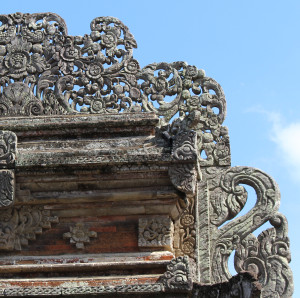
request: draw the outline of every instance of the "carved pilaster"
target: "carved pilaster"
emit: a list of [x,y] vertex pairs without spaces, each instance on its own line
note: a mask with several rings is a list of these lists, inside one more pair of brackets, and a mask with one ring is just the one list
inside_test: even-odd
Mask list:
[[17,138],[16,134],[10,131],[0,131],[0,168],[13,168],[15,165],[15,161],[17,150]]
[[5,207],[9,206],[14,203],[15,193],[15,178],[14,171],[12,170],[0,170],[0,207]]
[[10,131],[0,131],[0,208],[9,206],[14,203],[15,193],[15,176],[14,172],[15,162],[17,150],[17,138],[16,134]]

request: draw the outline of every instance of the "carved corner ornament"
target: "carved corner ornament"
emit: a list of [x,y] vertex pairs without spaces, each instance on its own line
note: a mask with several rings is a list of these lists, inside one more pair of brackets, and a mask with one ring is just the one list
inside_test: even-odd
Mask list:
[[186,256],[181,256],[183,257],[178,257],[170,261],[169,265],[167,266],[167,270],[164,274],[162,278],[162,281],[166,290],[172,292],[187,292],[192,290],[193,284],[191,276],[189,261],[189,258]]
[[75,244],[76,248],[79,249],[84,249],[86,243],[90,243],[90,238],[96,238],[98,234],[94,231],[89,231],[87,227],[82,223],[77,223],[74,227],[70,227],[70,232],[67,232],[63,234],[63,238],[65,239],[69,239],[70,243],[71,244]]
[[[290,260],[289,240],[287,234],[287,222],[284,216],[278,213],[280,194],[278,186],[270,176],[258,169],[246,167],[235,167],[222,170],[207,170],[205,175],[207,188],[206,195],[202,195],[198,208],[200,215],[206,208],[208,203],[210,212],[200,220],[201,230],[199,236],[208,239],[211,249],[209,253],[204,249],[208,247],[203,243],[199,243],[199,258],[206,261],[199,264],[203,282],[218,283],[228,281],[231,277],[228,268],[228,260],[231,253],[235,252],[235,267],[237,272],[250,271],[257,275],[262,287],[262,297],[291,297],[293,290],[293,282],[292,273],[288,264]],[[247,198],[247,192],[241,184],[249,185],[254,188],[257,198],[254,207],[243,216],[236,217],[246,204]],[[269,221],[273,227],[264,231],[257,238],[251,233],[268,221]]]

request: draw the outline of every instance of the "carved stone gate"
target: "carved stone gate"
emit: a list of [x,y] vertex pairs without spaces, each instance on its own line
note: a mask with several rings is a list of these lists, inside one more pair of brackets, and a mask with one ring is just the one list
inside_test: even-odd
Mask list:
[[[122,22],[112,17],[98,17],[91,22],[91,33],[83,36],[69,36],[63,19],[54,13],[16,14],[0,15],[0,162],[0,296],[35,296],[102,295],[148,297],[229,297],[259,297],[261,291],[263,297],[291,297],[293,290],[292,272],[289,267],[290,255],[286,218],[278,212],[280,197],[278,186],[272,178],[260,170],[243,166],[231,167],[228,129],[222,125],[226,115],[226,102],[222,88],[215,80],[206,76],[204,71],[184,62],[154,63],[142,68],[133,57],[133,48],[138,47],[133,36]],[[241,184],[250,185],[258,195],[255,205],[246,215],[238,216],[247,201],[247,192]],[[232,278],[228,269],[228,258],[233,253],[237,276]],[[268,221],[273,226],[256,237],[251,233]]]

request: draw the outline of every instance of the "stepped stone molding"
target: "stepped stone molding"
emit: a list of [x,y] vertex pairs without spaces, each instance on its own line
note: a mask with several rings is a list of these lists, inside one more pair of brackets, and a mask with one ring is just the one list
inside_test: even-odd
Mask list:
[[52,223],[58,223],[58,218],[55,216],[51,216],[50,211],[43,208],[45,207],[37,206],[23,206],[21,207],[11,207],[0,211],[0,251],[15,251],[13,250],[21,251],[24,246],[30,245],[30,241],[34,241],[37,235],[43,234],[43,229],[50,229]]

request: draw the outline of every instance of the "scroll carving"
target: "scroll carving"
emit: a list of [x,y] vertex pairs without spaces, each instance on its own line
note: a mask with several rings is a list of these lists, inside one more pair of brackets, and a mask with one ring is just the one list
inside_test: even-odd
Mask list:
[[47,229],[51,228],[51,224],[59,222],[56,216],[52,217],[49,210],[45,210],[43,207],[29,206],[24,206],[22,207],[15,207],[6,209],[0,211],[0,250],[7,251],[22,250],[22,247],[29,245],[29,241],[35,240],[37,235],[42,235],[43,229]]
[[0,170],[0,207],[6,207],[12,204],[13,204],[15,196],[15,178],[14,171],[12,170]]
[[[220,178],[220,186],[222,189],[231,200],[244,196],[244,189],[238,184],[243,183],[251,186],[255,189],[257,196],[257,200],[255,206],[246,214],[240,217],[234,219],[220,228],[219,230],[215,231],[214,250],[212,257],[213,262],[212,266],[213,270],[213,274],[215,282],[219,282],[227,280],[231,277],[227,267],[228,258],[232,251],[246,236],[270,219],[275,213],[279,207],[280,194],[276,182],[270,177],[261,171],[257,169],[245,167],[234,167],[227,170]],[[228,204],[227,219],[230,219],[234,210],[234,204]]]
[[195,131],[181,131],[174,137],[172,151],[172,159],[179,161],[183,161],[194,162],[192,163],[178,163],[169,167],[169,174],[172,182],[177,189],[185,193],[194,193],[196,184],[197,175],[196,171],[197,155],[197,151],[196,144],[197,136]]
[[[293,290],[292,274],[288,264],[290,260],[289,245],[289,241],[287,235],[287,223],[285,218],[281,214],[277,213],[279,206],[280,195],[278,187],[275,181],[269,176],[257,169],[245,167],[234,167],[226,170],[217,172],[210,177],[206,174],[205,178],[209,180],[209,199],[211,206],[210,210],[211,256],[211,276],[214,283],[223,282],[229,280],[231,276],[228,270],[228,259],[230,255],[234,250],[236,251],[235,266],[238,272],[249,270],[257,274],[263,286],[263,297],[290,297]],[[247,193],[241,183],[248,185],[254,188],[256,192],[257,198],[256,204],[249,212],[242,216],[234,218],[241,210],[244,206],[247,200]],[[257,238],[251,233],[268,221],[275,227],[261,233]]]
[[17,150],[17,139],[16,134],[10,131],[0,131],[0,167],[3,168],[9,168],[14,167]]
[[176,256],[182,256],[186,255],[195,260],[196,238],[196,229],[195,210],[194,205],[195,203],[193,194],[187,196],[188,201],[188,205],[184,212],[180,216],[178,220],[177,220],[175,224],[174,247]]
[[[161,128],[169,131],[170,136],[177,134],[176,130],[178,126],[193,129],[197,132],[199,153],[205,152],[206,157],[199,158],[200,165],[230,165],[230,153],[227,129],[221,126],[226,116],[226,103],[222,88],[214,79],[205,76],[204,71],[184,62],[164,63],[153,63],[141,68],[138,61],[133,58],[133,49],[137,47],[137,43],[127,27],[118,19],[111,17],[97,17],[91,23],[91,33],[82,36],[68,36],[65,21],[55,13],[42,13],[28,14],[17,13],[8,15],[1,15],[0,44],[0,116],[71,114],[85,113],[153,112],[161,117]],[[178,112],[180,117],[169,127],[168,123]]]
[[[290,258],[286,219],[278,213],[280,193],[274,180],[260,170],[244,167],[230,167],[231,160],[228,130],[223,124],[226,114],[225,95],[220,85],[213,79],[206,76],[204,71],[181,61],[170,63],[153,63],[141,68],[138,61],[133,57],[133,49],[137,47],[137,43],[127,27],[118,19],[111,17],[97,17],[91,23],[91,32],[83,36],[69,36],[64,20],[54,13],[21,14],[0,15],[0,117],[76,114],[144,113],[151,112],[160,118],[157,130],[159,140],[164,139],[171,150],[171,160],[168,171],[171,181],[176,189],[184,193],[186,198],[186,208],[174,224],[174,237],[173,248],[177,258],[170,263],[160,285],[141,285],[137,291],[150,291],[154,289],[172,291],[191,291],[192,284],[188,256],[199,268],[202,282],[209,284],[225,282],[231,278],[227,265],[230,254],[235,250],[235,264],[237,271],[251,270],[256,273],[263,284],[263,297],[290,297],[293,291],[292,274],[288,265]],[[16,152],[16,134],[0,130],[0,207],[8,207],[0,211],[0,250],[20,250],[39,234],[59,220],[41,207],[9,207],[14,202],[14,167]],[[151,221],[140,222],[140,247],[162,246],[172,248],[172,244],[169,236],[172,232],[172,223]],[[78,223],[62,236],[79,249],[98,235]],[[236,218],[247,202],[247,193],[241,183],[253,187],[257,195],[256,205],[246,214]],[[102,288],[68,290],[71,294],[107,291],[124,292],[129,291],[124,285],[117,289],[112,287]],[[251,233],[269,220],[274,227],[263,232],[257,238]],[[163,152],[164,148],[152,148],[134,149],[135,154],[141,150]],[[144,160],[138,160],[138,154],[134,155],[135,167],[141,167]],[[120,163],[128,159],[118,156],[113,156]],[[136,291],[135,284],[129,290]],[[10,289],[14,293],[20,289]]]
[[235,267],[237,272],[246,271],[251,271],[257,274],[259,282],[262,284],[262,297],[281,297],[285,298],[292,297],[293,289],[293,276],[290,268],[288,264],[291,259],[289,245],[289,239],[287,235],[287,222],[284,216],[277,212],[270,220],[270,222],[274,227],[261,232],[257,238],[252,234],[250,234],[242,240],[236,248],[235,257]]

